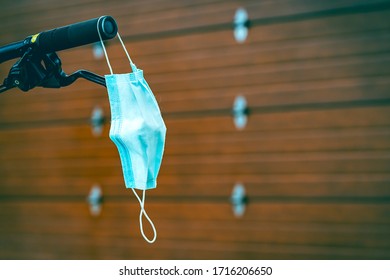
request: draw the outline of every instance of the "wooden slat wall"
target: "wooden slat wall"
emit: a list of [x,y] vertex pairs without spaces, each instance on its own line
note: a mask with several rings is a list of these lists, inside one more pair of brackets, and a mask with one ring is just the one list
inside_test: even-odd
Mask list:
[[[106,14],[114,15],[119,25],[119,30],[136,64],[145,71],[145,75],[159,102],[168,129],[166,149],[157,189],[148,192],[146,207],[158,230],[158,241],[150,246],[140,236],[138,225],[139,206],[131,191],[125,189],[116,147],[108,138],[109,122],[105,123],[102,137],[92,136],[89,117],[95,105],[102,107],[108,121],[110,112],[105,89],[82,80],[69,87],[57,90],[35,89],[27,94],[14,90],[0,96],[0,259],[339,259],[390,259],[390,66],[390,0],[347,0],[309,1],[305,0],[237,1],[202,0],[196,1],[153,0],[143,1],[102,1],[98,0],[60,1],[2,1],[0,43],[4,45],[40,31]],[[82,68],[102,74],[109,72],[104,59],[94,59],[90,45],[59,53],[66,73]],[[252,23],[247,41],[241,45],[235,42],[231,28],[234,14],[238,7],[247,8]],[[234,127],[231,109],[236,95],[245,95],[250,108],[248,125],[240,131]],[[230,201],[231,190],[237,182],[244,183],[249,200],[244,217],[234,217]],[[85,198],[94,183],[101,185],[104,195],[103,211],[99,217],[91,217]],[[129,71],[127,60],[117,40],[111,40],[107,47],[115,72]],[[0,65],[1,79],[5,78],[12,61]]]

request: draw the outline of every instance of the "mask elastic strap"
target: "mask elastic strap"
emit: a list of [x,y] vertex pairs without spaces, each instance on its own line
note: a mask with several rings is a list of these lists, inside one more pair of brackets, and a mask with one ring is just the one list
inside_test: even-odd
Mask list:
[[[141,199],[133,188],[132,189],[133,191],[140,204],[141,209],[140,212],[139,220],[140,226],[140,230],[143,237],[146,241],[150,243],[154,243],[157,237],[157,233],[155,227],[153,223],[147,214],[144,208],[145,196],[145,190],[143,190],[142,201]],[[149,222],[153,230],[154,234],[154,236],[152,240],[148,239],[144,233],[143,226],[142,218],[143,214]],[[98,21],[97,25],[97,29],[99,37],[104,53],[111,75],[113,75],[113,72],[104,43],[101,36],[99,28],[99,23],[102,18],[101,16]],[[125,52],[130,63],[131,67],[133,71],[137,70],[136,66],[135,65],[132,61],[130,56],[125,46],[121,37],[120,36],[119,31],[117,34],[120,42]]]
[[[143,237],[146,241],[150,243],[154,243],[157,237],[157,233],[154,225],[152,221],[147,214],[144,208],[145,196],[145,190],[143,190],[142,199],[142,201],[134,189],[132,187],[132,190],[134,193],[140,204],[141,209],[140,212],[139,220],[140,226],[140,230]],[[143,227],[142,216],[144,215],[150,224],[154,233],[154,236],[152,240],[148,239],[144,233]]]
[[[99,28],[99,23],[103,16],[99,18],[97,24],[97,29],[100,41],[100,42],[102,46],[107,63],[110,70],[111,75],[113,75],[113,71],[110,63],[106,49],[103,41],[101,35]],[[130,56],[120,36],[119,32],[117,32],[118,38],[123,48],[130,63],[131,67],[133,71],[137,69]]]

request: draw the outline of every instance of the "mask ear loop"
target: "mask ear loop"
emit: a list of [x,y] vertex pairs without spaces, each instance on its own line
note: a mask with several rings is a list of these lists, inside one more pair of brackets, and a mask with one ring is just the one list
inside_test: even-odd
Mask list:
[[[97,29],[99,37],[104,53],[108,66],[110,70],[111,75],[113,75],[113,71],[111,65],[109,61],[108,55],[103,41],[101,35],[99,28],[99,26],[100,20],[104,17],[100,17],[97,22]],[[120,42],[124,50],[132,68],[133,72],[137,70],[137,68],[135,64],[133,62],[128,52],[120,35],[118,31],[117,34],[117,35]]]
[[[145,240],[150,243],[154,243],[157,237],[157,233],[154,225],[152,221],[147,214],[144,208],[145,198],[145,190],[143,190],[142,199],[141,201],[141,199],[133,188],[131,188],[140,204],[140,208],[141,208],[139,217],[140,229],[142,235]],[[143,229],[143,225],[142,216],[145,216],[146,218],[150,224],[154,233],[154,237],[151,240],[147,238],[145,234]],[[109,67],[111,75],[113,75],[113,71],[111,65],[109,61],[108,55],[101,36],[99,28],[99,23],[102,18],[103,17],[100,17],[97,23],[97,29],[100,41],[104,52],[108,67]],[[117,34],[120,42],[126,54],[132,68],[133,72],[137,70],[137,69],[136,65],[132,62],[131,58],[118,32]]]
[[118,34],[118,38],[125,52],[130,63],[131,67],[134,73],[137,69],[137,68],[135,64],[133,62],[130,56],[120,35],[118,31],[117,36]]
[[[141,209],[140,212],[139,218],[140,228],[141,233],[144,239],[149,243],[154,243],[157,237],[157,233],[154,225],[152,221],[147,214],[144,208],[145,196],[145,190],[143,190],[142,199],[142,201],[134,189],[132,187],[132,190],[134,193],[140,204]],[[144,232],[142,218],[143,214],[150,224],[152,228],[154,235],[153,239],[151,240],[147,238]]]

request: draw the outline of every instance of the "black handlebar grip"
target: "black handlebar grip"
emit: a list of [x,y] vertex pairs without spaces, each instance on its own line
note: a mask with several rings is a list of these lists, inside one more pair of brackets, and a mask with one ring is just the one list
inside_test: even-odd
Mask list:
[[36,39],[36,43],[40,51],[47,53],[59,51],[92,43],[97,42],[100,40],[97,28],[99,28],[100,34],[103,40],[111,39],[116,36],[118,29],[116,22],[112,16],[103,16],[102,17],[96,18],[62,27],[57,28],[39,33]]

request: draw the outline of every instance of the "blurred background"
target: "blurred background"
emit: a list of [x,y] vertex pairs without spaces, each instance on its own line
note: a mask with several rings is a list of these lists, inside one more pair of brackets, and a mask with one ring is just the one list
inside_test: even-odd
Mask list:
[[[185,1],[169,0],[127,1],[77,0],[57,1],[45,0],[27,1],[1,0],[0,46],[42,31],[105,15],[114,17],[133,61],[141,68],[158,101],[168,129],[165,154],[156,189],[146,192],[146,210],[156,225],[158,236],[155,245],[146,244],[139,231],[139,205],[132,192],[125,188],[117,149],[108,136],[110,125],[110,109],[105,88],[82,79],[63,89],[36,88],[27,93],[14,89],[0,96],[0,259],[390,259],[390,0],[332,0],[324,1],[290,0],[240,1],[210,0]],[[110,73],[98,44],[59,52],[66,73],[85,68],[101,75]],[[115,73],[131,72],[128,62],[117,38],[105,43]],[[0,65],[0,82],[6,77],[15,60]],[[147,236],[153,233],[145,221]]]

